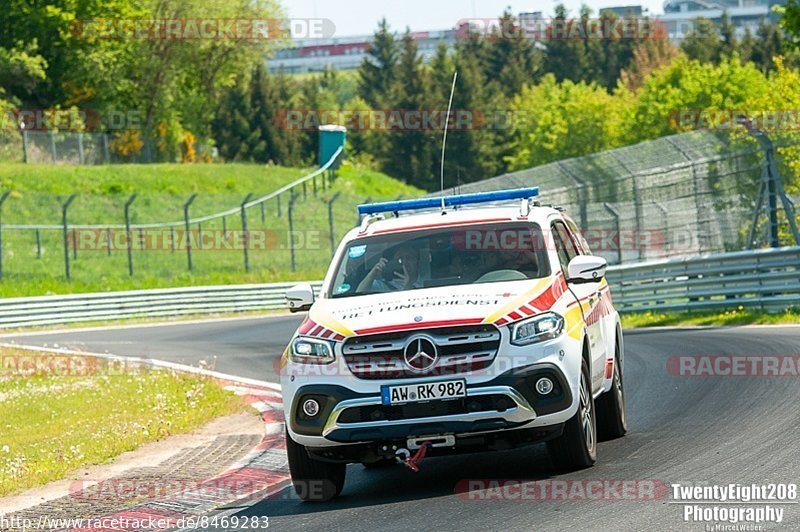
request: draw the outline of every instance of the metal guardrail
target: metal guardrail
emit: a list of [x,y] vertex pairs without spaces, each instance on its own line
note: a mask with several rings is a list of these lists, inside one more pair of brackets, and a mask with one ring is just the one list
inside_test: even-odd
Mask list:
[[[800,305],[800,246],[775,249],[717,254],[687,259],[664,260],[609,268],[607,274],[616,308],[622,312],[714,310],[734,309],[740,307],[778,310]],[[279,309],[286,308],[284,292],[296,283],[265,284],[199,287],[0,299],[0,329],[9,328],[143,317],[161,317]],[[315,282],[311,284],[317,292],[322,283]]]
[[609,268],[607,278],[612,287],[612,294],[616,308],[622,312],[718,310],[730,310],[740,307],[776,311],[800,305],[800,247],[787,247],[773,249],[724,253],[684,259],[663,260]]
[[[193,287],[156,290],[127,291],[35,297],[11,298],[0,300],[0,328],[10,328],[144,317],[162,317],[282,309],[287,308],[284,292],[296,283]],[[312,283],[313,288],[318,291],[321,283]]]

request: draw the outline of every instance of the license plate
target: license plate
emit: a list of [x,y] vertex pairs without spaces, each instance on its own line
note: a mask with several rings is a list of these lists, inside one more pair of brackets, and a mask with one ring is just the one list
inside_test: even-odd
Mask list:
[[466,396],[466,384],[464,379],[445,381],[392,386],[381,386],[382,403],[385,405],[393,405],[406,403],[421,402],[435,400],[460,398]]

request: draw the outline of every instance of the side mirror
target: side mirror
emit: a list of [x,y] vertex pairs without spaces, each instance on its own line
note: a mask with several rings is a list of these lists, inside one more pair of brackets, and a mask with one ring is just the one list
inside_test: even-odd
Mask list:
[[298,312],[309,311],[314,302],[315,298],[312,286],[306,282],[292,287],[286,291],[285,295],[290,312],[294,313]]
[[583,283],[598,282],[605,276],[607,267],[607,262],[604,258],[597,256],[580,255],[573,258],[568,264],[567,281],[575,283]]

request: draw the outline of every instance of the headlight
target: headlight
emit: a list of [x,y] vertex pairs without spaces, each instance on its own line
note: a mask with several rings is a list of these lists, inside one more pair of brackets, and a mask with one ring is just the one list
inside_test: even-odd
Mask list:
[[555,313],[549,312],[542,315],[516,323],[512,328],[511,343],[518,346],[528,345],[556,338],[561,335],[564,329],[564,321],[563,317]]
[[335,357],[332,343],[325,340],[303,337],[297,337],[292,342],[290,348],[290,357],[292,361],[299,363],[322,364],[327,364],[333,362]]

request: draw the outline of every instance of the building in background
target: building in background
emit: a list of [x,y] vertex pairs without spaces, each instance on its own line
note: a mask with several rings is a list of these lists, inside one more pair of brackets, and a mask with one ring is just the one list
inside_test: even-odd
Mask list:
[[695,18],[702,17],[708,19],[719,25],[724,12],[728,14],[737,32],[737,36],[742,36],[748,27],[753,35],[761,23],[766,20],[776,21],[777,17],[771,10],[773,5],[784,5],[786,0],[666,0],[664,4],[664,14],[655,17],[665,23],[671,41],[677,42],[683,39],[693,29]]

